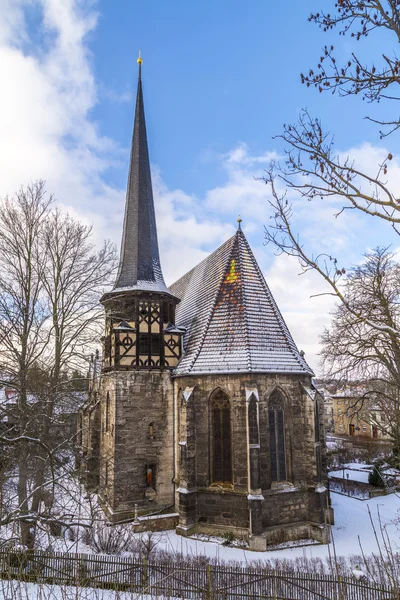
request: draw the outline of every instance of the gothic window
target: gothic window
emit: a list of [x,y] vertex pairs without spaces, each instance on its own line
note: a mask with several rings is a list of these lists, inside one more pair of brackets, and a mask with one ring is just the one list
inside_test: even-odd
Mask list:
[[257,403],[256,398],[252,395],[249,402],[248,411],[248,416],[249,438],[249,445],[255,445],[259,443],[258,433],[257,410]]
[[105,465],[104,482],[105,494],[107,497],[109,485],[109,473],[108,464],[108,460],[106,460]]
[[284,419],[283,402],[280,394],[276,393],[272,399],[268,413],[269,428],[270,444],[269,443],[270,451],[271,479],[273,482],[284,481],[287,479],[286,468],[285,445],[285,434]]
[[104,340],[104,352],[105,358],[109,359],[111,352],[111,342],[110,337],[111,336],[107,335]]
[[318,442],[320,441],[320,428],[319,415],[319,411],[318,398],[316,398],[315,401],[314,420],[315,418],[315,441]]
[[322,475],[322,458],[321,454],[320,433],[320,425],[319,410],[318,397],[316,397],[315,400],[314,414],[315,424],[315,451],[316,457],[317,475],[318,481],[321,481]]
[[106,405],[105,424],[105,428],[106,432],[108,432],[110,428],[110,396],[109,392],[107,392],[106,399]]
[[83,416],[80,414],[78,417],[78,429],[77,442],[78,446],[82,447],[83,437]]
[[213,482],[228,483],[232,483],[232,461],[231,438],[231,410],[229,398],[224,392],[220,391],[213,396],[211,405],[212,417],[212,476]]

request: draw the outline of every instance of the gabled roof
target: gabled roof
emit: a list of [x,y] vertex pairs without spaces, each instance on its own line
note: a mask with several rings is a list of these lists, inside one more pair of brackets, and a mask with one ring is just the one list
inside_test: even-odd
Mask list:
[[212,254],[170,287],[171,293],[182,300],[176,310],[176,326],[187,328],[184,338],[185,352],[174,375],[243,372],[256,372],[306,374],[314,375],[297,348],[267,285],[243,232],[239,229],[233,237],[228,240]]
[[141,62],[139,62],[139,71],[136,106],[127,190],[125,211],[119,268],[114,290],[140,290],[168,292],[163,277],[160,264],[152,187],[145,118],[141,76]]

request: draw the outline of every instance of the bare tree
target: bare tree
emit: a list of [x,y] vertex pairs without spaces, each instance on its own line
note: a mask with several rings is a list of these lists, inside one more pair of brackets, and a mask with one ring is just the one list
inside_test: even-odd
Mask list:
[[45,217],[48,213],[51,199],[46,197],[43,182],[38,182],[18,192],[13,200],[7,198],[0,208],[0,371],[5,379],[17,392],[18,431],[12,438],[4,437],[2,442],[15,445],[18,467],[18,502],[21,519],[21,536],[23,543],[28,543],[29,535],[29,525],[23,518],[28,512],[28,472],[27,465],[35,441],[30,439],[29,431],[32,423],[31,407],[28,398],[28,376],[30,368],[39,360],[49,339],[44,326],[48,317],[47,305],[43,298],[43,273],[46,257],[41,254],[40,243],[42,229]]
[[98,337],[101,314],[98,300],[113,278],[116,262],[115,247],[107,241],[98,252],[91,242],[91,228],[81,224],[51,206],[52,197],[47,198],[43,182],[38,182],[18,193],[14,199],[6,199],[0,206],[0,371],[3,384],[9,386],[15,391],[17,408],[12,427],[0,434],[0,443],[4,449],[13,448],[18,466],[17,473],[18,503],[6,514],[0,515],[0,525],[16,521],[21,524],[21,540],[24,545],[33,545],[37,523],[56,521],[67,523],[71,516],[52,513],[52,502],[42,500],[54,496],[61,483],[55,476],[61,451],[70,446],[74,439],[66,439],[59,419],[65,403],[71,393],[71,372],[86,369],[85,364]]
[[[87,360],[93,347],[99,338],[99,326],[104,318],[99,301],[102,294],[113,279],[116,261],[115,248],[109,241],[105,241],[101,250],[97,252],[90,240],[91,228],[73,220],[70,216],[64,215],[57,209],[49,214],[43,228],[43,245],[47,250],[47,260],[46,267],[43,271],[43,285],[49,304],[51,315],[51,342],[49,350],[46,354],[46,363],[48,367],[48,384],[44,398],[40,432],[40,439],[48,439],[57,409],[70,397],[70,380],[64,376],[66,371],[82,367],[82,362]],[[38,512],[46,473],[46,463],[43,459],[36,470],[35,483],[35,491],[32,498],[32,512]]]
[[[365,262],[348,272],[343,292],[346,304],[340,304],[335,308],[330,328],[326,330],[322,336],[322,358],[327,375],[346,384],[353,383],[355,401],[348,406],[347,411],[366,415],[373,425],[390,436],[396,448],[400,449],[400,338],[392,332],[400,330],[400,266],[388,249],[378,248],[365,256]],[[353,307],[353,312],[347,309],[347,303]],[[383,421],[376,416],[384,415]]]
[[[266,239],[277,247],[279,251],[297,257],[304,271],[311,269],[320,273],[330,287],[330,293],[336,296],[355,316],[361,316],[349,302],[341,287],[346,271],[335,256],[328,253],[313,254],[298,234],[295,227],[296,197],[314,202],[334,198],[342,203],[335,216],[355,210],[386,223],[395,233],[399,235],[400,204],[397,190],[388,183],[388,170],[393,157],[391,151],[376,167],[375,172],[363,171],[356,164],[351,156],[343,156],[335,150],[333,135],[325,130],[320,120],[305,110],[301,114],[297,123],[285,126],[280,137],[286,145],[286,159],[283,164],[272,162],[264,180],[271,186],[270,203],[273,209],[272,225],[266,229]],[[314,87],[321,93],[328,91],[344,96],[358,95],[370,103],[400,100],[398,90],[400,62],[394,50],[390,57],[385,54],[378,55],[371,66],[359,55],[353,52],[342,65],[336,58],[334,47],[330,45],[325,47],[316,67],[301,75],[302,82],[309,87]],[[340,35],[352,37],[360,43],[380,31],[387,34],[389,44],[391,33],[394,49],[400,41],[400,4],[395,0],[337,0],[329,10],[311,14],[308,20],[318,25],[327,33],[337,29]],[[368,116],[372,122],[376,123],[381,137],[396,133],[400,125],[400,118],[394,116],[382,121]],[[363,314],[366,324],[399,335],[398,330],[392,329],[390,325],[370,320],[370,315]]]

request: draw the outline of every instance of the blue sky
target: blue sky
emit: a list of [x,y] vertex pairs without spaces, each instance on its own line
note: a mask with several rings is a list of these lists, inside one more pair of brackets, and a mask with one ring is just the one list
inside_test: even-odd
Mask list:
[[[299,72],[315,66],[322,46],[329,40],[316,26],[306,21],[310,11],[319,9],[319,1],[292,2],[288,12],[286,4],[253,0],[245,4],[237,0],[227,2],[206,0],[199,2],[153,0],[149,2],[126,0],[109,1],[103,0],[98,3],[100,14],[97,29],[89,36],[96,79],[106,88],[121,96],[135,93],[137,50],[141,49],[144,60],[143,75],[152,161],[159,166],[170,187],[180,187],[198,195],[223,182],[224,174],[219,171],[213,159],[215,153],[226,153],[240,141],[246,142],[251,152],[258,154],[269,148],[280,148],[279,142],[271,140],[281,129],[283,123],[296,119],[301,108],[317,109],[320,117],[334,125],[337,142],[345,146],[362,142],[369,128],[367,123],[360,123],[354,128],[354,118],[359,116],[361,102],[348,100],[343,111],[343,100],[325,93],[321,99],[316,91],[307,89],[300,84]],[[117,105],[103,94],[92,113],[104,134],[117,139],[124,147],[130,144],[132,112],[132,101]],[[110,177],[119,177],[119,184],[124,186],[126,169],[125,164],[120,174],[112,173]],[[338,40],[345,54],[349,42]]]
[[[304,106],[335,132],[336,147],[345,154],[350,151],[365,168],[373,169],[389,149],[396,154],[395,140],[381,142],[375,127],[362,117],[366,114],[383,114],[388,106],[368,106],[358,98],[341,98],[303,87],[300,82],[300,72],[316,66],[322,45],[334,43],[339,57],[347,57],[356,45],[346,38],[325,34],[307,20],[311,10],[319,10],[327,0],[280,3],[257,0],[203,1],[163,0],[0,0],[0,79],[3,83],[0,98],[0,197],[11,193],[27,182],[41,177],[62,207],[92,226],[96,243],[109,236],[118,246],[120,242],[136,88],[138,48],[142,51],[144,94],[162,263],[167,282],[171,283],[234,233],[238,213],[242,214],[245,232],[296,341],[313,367],[317,368],[318,336],[328,322],[332,300],[324,296],[313,300],[310,296],[326,291],[316,275],[299,276],[297,261],[275,256],[272,247],[264,248],[264,225],[269,223],[268,188],[258,181],[272,156],[282,155],[283,147],[273,136],[279,134],[283,123],[293,122]],[[299,205],[295,224],[311,251],[334,250],[346,267],[359,261],[364,250],[393,240],[383,225],[353,214],[334,220],[337,203]],[[391,52],[391,38],[378,36],[360,47],[369,59],[379,51]],[[393,160],[393,177],[400,182],[400,166]]]

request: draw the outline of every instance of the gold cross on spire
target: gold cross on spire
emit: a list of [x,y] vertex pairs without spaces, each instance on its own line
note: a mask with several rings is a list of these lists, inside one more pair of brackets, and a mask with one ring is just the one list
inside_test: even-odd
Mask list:
[[143,61],[141,57],[141,53],[139,49],[139,53],[138,57],[137,62],[140,66],[143,62]]

